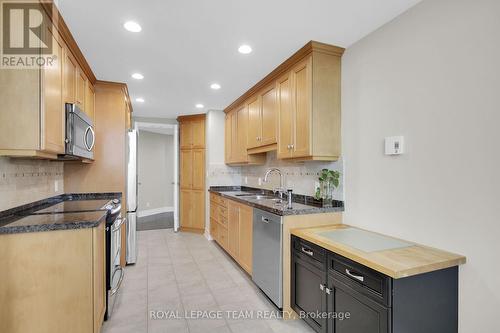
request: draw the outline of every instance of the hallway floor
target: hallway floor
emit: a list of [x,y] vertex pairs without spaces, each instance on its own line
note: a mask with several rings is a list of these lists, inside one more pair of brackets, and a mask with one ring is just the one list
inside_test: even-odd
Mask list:
[[[125,277],[117,299],[111,320],[104,323],[103,333],[125,333],[158,332],[223,333],[227,332],[240,333],[252,332],[267,333],[313,333],[312,329],[302,320],[286,321],[276,318],[276,308],[253,283],[247,274],[215,244],[201,235],[188,233],[174,233],[172,228],[138,232],[138,243],[139,247],[138,264],[125,268]],[[197,318],[192,311],[200,311],[202,316],[223,314],[220,318]],[[259,314],[268,315],[269,319],[255,319]]]

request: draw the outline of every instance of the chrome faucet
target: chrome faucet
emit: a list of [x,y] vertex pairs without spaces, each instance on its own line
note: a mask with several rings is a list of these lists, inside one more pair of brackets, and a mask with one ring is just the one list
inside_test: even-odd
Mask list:
[[266,173],[264,177],[264,182],[267,183],[269,175],[274,172],[278,173],[280,177],[280,184],[279,188],[275,188],[273,191],[274,193],[278,192],[281,199],[283,199],[283,195],[285,192],[285,190],[283,186],[283,175],[281,171],[277,168],[270,168]]

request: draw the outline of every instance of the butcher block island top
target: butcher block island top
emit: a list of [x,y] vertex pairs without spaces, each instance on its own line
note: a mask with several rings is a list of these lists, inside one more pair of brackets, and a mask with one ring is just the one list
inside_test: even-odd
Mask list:
[[301,238],[366,266],[393,278],[398,279],[460,265],[466,263],[466,257],[434,248],[407,241],[346,225],[330,225],[321,227],[291,229],[291,234]]

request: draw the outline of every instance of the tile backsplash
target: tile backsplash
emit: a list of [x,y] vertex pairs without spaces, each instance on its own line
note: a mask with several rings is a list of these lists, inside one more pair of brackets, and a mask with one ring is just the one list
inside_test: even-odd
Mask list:
[[[56,162],[41,160],[13,159],[4,157],[0,157],[0,211],[49,197],[64,193],[63,162]],[[56,181],[57,183],[57,192],[56,189]]]
[[[342,160],[331,162],[320,162],[316,161],[300,162],[291,162],[284,160],[278,160],[276,157],[276,152],[268,152],[267,157],[266,164],[259,166],[245,166],[241,167],[241,185],[267,189],[271,190],[279,186],[279,174],[274,174],[270,175],[269,183],[263,183],[264,176],[267,170],[274,167],[279,169],[283,172],[284,178],[284,187],[293,189],[294,193],[306,195],[314,196],[315,192],[315,184],[318,182],[319,172],[325,168],[339,171],[341,175],[339,187],[334,191],[334,199],[344,201],[343,182],[344,184],[343,164]],[[259,178],[261,178],[261,185],[259,185]]]

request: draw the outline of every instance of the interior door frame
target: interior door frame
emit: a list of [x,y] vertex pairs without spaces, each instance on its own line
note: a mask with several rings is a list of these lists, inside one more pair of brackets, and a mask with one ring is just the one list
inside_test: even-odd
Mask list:
[[137,131],[140,138],[140,130],[155,129],[160,129],[165,131],[169,135],[173,135],[173,142],[174,146],[173,153],[173,160],[174,164],[173,171],[173,177],[174,199],[173,205],[174,209],[174,232],[179,232],[179,165],[179,125],[177,124],[158,123],[146,122],[135,122],[134,127]]

